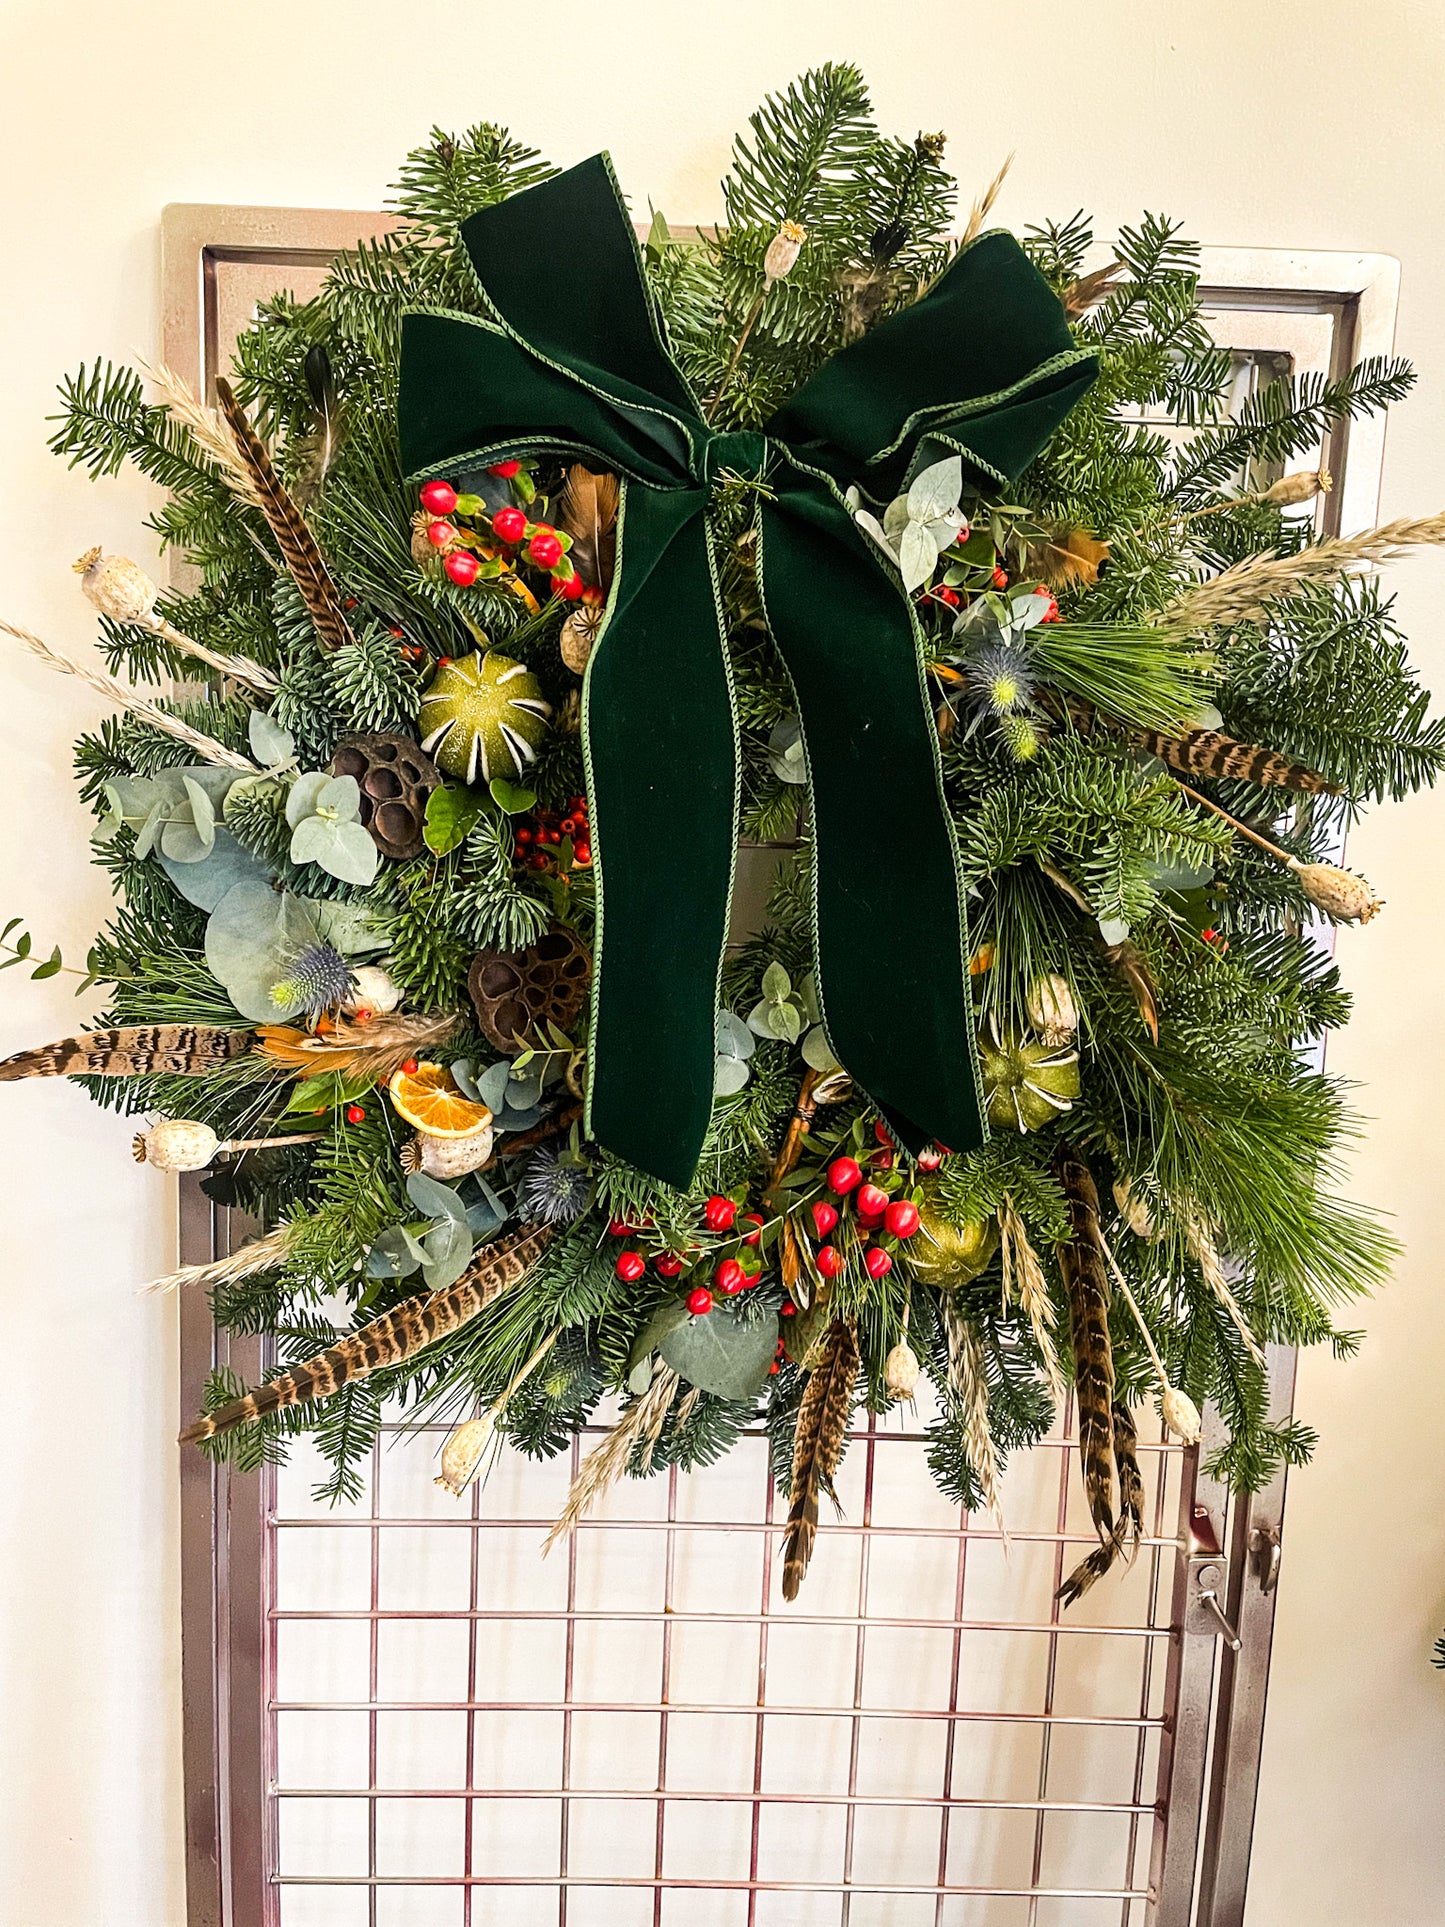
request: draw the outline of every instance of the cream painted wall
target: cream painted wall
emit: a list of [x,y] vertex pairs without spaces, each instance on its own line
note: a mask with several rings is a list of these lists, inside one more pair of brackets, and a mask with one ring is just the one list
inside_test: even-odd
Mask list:
[[[1421,367],[1418,395],[1391,426],[1384,489],[1386,515],[1445,507],[1445,181],[1438,131],[1445,100],[1445,31],[1432,0],[1153,3],[1113,0],[1089,10],[1045,0],[966,11],[841,0],[725,0],[705,8],[652,0],[448,11],[353,0],[254,0],[223,13],[172,0],[79,6],[0,4],[0,174],[7,186],[0,396],[0,609],[67,648],[84,650],[92,629],[67,564],[93,541],[151,559],[138,525],[154,500],[130,475],[92,489],[43,450],[53,382],[84,358],[156,349],[159,208],[170,200],[375,206],[397,157],[433,124],[502,119],[565,163],[610,144],[625,187],[681,220],[711,217],[729,136],[766,88],[826,56],[864,64],[884,122],[903,134],[942,126],[966,186],[1019,153],[1000,211],[1007,222],[1092,206],[1102,232],[1146,206],[1176,212],[1204,242],[1388,250],[1404,264],[1399,344]],[[0,1918],[10,1927],[179,1927],[183,1914],[177,1619],[174,1308],[133,1292],[172,1258],[174,1202],[163,1181],[130,1165],[127,1129],[66,1086],[8,1088],[0,1105],[0,1327],[7,1343],[0,1532]],[[1409,1251],[1391,1292],[1359,1315],[1369,1340],[1353,1367],[1305,1361],[1298,1408],[1323,1434],[1317,1467],[1292,1483],[1251,1927],[1436,1927],[1445,1917],[1445,1680],[1426,1661],[1445,1612],[1445,1463],[1438,1444],[1445,1296],[1436,1275],[1445,1030],[1428,1015],[1445,945],[1445,795],[1382,814],[1358,833],[1352,852],[1391,903],[1385,918],[1339,944],[1361,1015],[1331,1053],[1374,1118],[1357,1159],[1356,1188],[1392,1212]],[[99,713],[89,694],[12,655],[3,661],[0,916],[25,913],[42,941],[79,954],[106,906],[67,773],[69,740]],[[61,1033],[82,1015],[60,979],[34,986],[14,972],[0,980],[0,1052]],[[1400,607],[1427,675],[1445,686],[1445,557],[1399,569]]]

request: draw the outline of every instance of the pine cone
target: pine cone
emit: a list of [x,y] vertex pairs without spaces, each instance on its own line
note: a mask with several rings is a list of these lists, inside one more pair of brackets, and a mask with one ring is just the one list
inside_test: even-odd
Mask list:
[[361,820],[384,856],[400,860],[418,855],[424,846],[423,833],[427,800],[442,781],[436,766],[412,739],[395,732],[345,734],[339,741],[331,765],[332,775],[353,775],[361,791]]
[[559,927],[548,931],[529,948],[516,954],[484,950],[473,959],[467,984],[483,1035],[501,1052],[514,1055],[538,1025],[551,1021],[565,1032],[581,1012],[591,979],[591,954],[574,933]]

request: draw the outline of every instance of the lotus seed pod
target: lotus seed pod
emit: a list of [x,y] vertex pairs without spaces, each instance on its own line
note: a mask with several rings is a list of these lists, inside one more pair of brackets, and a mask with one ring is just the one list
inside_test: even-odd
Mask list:
[[98,545],[82,555],[72,567],[81,577],[81,587],[92,604],[105,615],[118,622],[142,622],[151,615],[159,593],[158,587],[137,564],[122,556],[105,557]]
[[1202,1436],[1202,1421],[1200,1412],[1188,1395],[1173,1386],[1164,1386],[1160,1401],[1161,1416],[1168,1431],[1189,1446],[1198,1443]]
[[992,1217],[957,1226],[944,1215],[938,1202],[938,1186],[927,1185],[919,1205],[919,1231],[908,1242],[906,1259],[916,1280],[939,1289],[951,1289],[968,1284],[985,1270],[1000,1245],[997,1221]]
[[537,680],[525,666],[492,650],[441,664],[422,699],[418,718],[423,747],[442,769],[469,784],[490,782],[494,777],[518,781],[535,758],[551,713]]
[[913,1396],[920,1374],[919,1359],[905,1339],[894,1346],[884,1361],[884,1385],[894,1398],[908,1399]]
[[408,1170],[419,1170],[436,1179],[446,1180],[462,1176],[479,1169],[487,1163],[492,1153],[494,1136],[491,1113],[486,1122],[468,1136],[457,1138],[439,1138],[420,1131],[403,1153],[403,1162]]
[[795,265],[806,237],[806,229],[794,221],[784,221],[769,245],[764,258],[764,276],[769,284],[785,277]]
[[1156,1221],[1149,1203],[1128,1178],[1118,1178],[1113,1185],[1113,1195],[1116,1206],[1132,1233],[1140,1239],[1156,1243],[1163,1234]]
[[459,1496],[476,1474],[482,1458],[493,1439],[495,1428],[491,1411],[460,1424],[449,1435],[442,1450],[439,1475],[434,1482],[455,1496]]
[[1384,900],[1377,897],[1368,882],[1358,874],[1328,865],[1305,863],[1290,857],[1289,866],[1297,876],[1310,903],[1337,921],[1368,923],[1384,906]]
[[1030,1022],[1047,1045],[1056,1046],[1067,1043],[1077,1032],[1079,1021],[1077,1006],[1069,980],[1057,973],[1049,973],[1036,978],[1030,987],[1027,998],[1027,1011]]
[[361,965],[352,967],[353,987],[344,1000],[343,1008],[349,1015],[365,1010],[374,1016],[389,1013],[397,1009],[402,1001],[402,991],[387,971],[377,965]]
[[204,1169],[211,1164],[219,1148],[219,1137],[209,1125],[194,1120],[163,1120],[146,1132],[138,1133],[133,1142],[133,1153],[138,1163],[147,1162],[162,1170],[180,1172]]
[[1028,1039],[1010,1029],[1000,1027],[995,1016],[990,1018],[981,1041],[982,1079],[987,1096],[987,1113],[991,1125],[1024,1133],[1037,1130],[1069,1111],[1080,1092],[1077,1052],[1072,1047]]

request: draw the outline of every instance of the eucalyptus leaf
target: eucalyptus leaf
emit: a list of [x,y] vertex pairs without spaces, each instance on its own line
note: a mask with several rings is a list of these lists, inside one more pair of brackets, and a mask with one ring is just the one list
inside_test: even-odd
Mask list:
[[216,830],[211,852],[198,861],[177,861],[168,856],[163,848],[159,858],[161,867],[184,899],[207,912],[213,911],[231,888],[242,882],[268,883],[270,873],[262,862],[236,840],[223,826]]
[[687,1318],[664,1336],[658,1345],[665,1362],[685,1380],[701,1390],[731,1401],[754,1398],[766,1383],[778,1339],[775,1319],[765,1316],[746,1320],[717,1304],[711,1313]]
[[276,1021],[298,1011],[301,1003],[278,1004],[270,994],[305,949],[321,939],[311,905],[256,880],[237,882],[219,901],[208,922],[205,941],[206,961],[242,1015],[254,1022]]
[[902,534],[899,544],[898,561],[905,589],[911,593],[928,583],[937,567],[939,549],[927,524],[910,521]]
[[342,822],[354,822],[360,819],[360,789],[355,777],[349,774],[338,776],[329,776],[317,794],[314,806],[317,814],[331,817]]
[[266,713],[259,710],[252,710],[248,724],[248,742],[253,755],[264,767],[273,768],[289,761],[295,755],[295,741],[290,731]]
[[821,1023],[813,1026],[802,1040],[801,1053],[806,1063],[821,1074],[828,1074],[840,1067],[831,1049],[824,1029]]
[[801,786],[807,783],[807,763],[800,719],[790,715],[776,724],[770,734],[766,752],[769,766],[780,781],[790,785]]
[[715,1051],[718,1056],[747,1059],[753,1055],[756,1049],[756,1040],[746,1023],[731,1010],[720,1009],[715,1020]]
[[458,1279],[470,1263],[473,1247],[472,1233],[463,1216],[462,1222],[448,1220],[434,1227],[421,1241],[427,1260],[423,1267],[424,1280],[432,1291],[443,1290]]
[[444,1219],[463,1224],[466,1218],[465,1207],[456,1190],[423,1172],[413,1172],[406,1177],[406,1192],[418,1210],[431,1219]]
[[[689,1320],[691,1316],[684,1300],[675,1298],[668,1300],[655,1310],[636,1338],[629,1356],[629,1371],[634,1371],[646,1364],[650,1381],[652,1357],[667,1336]],[[646,1390],[646,1380],[641,1389]]]
[[767,967],[762,978],[762,989],[764,998],[770,1001],[776,1002],[787,997],[792,989],[791,980],[785,968],[778,961],[773,961]]
[[451,1076],[464,1096],[473,1103],[485,1103],[479,1092],[475,1079],[473,1066],[470,1059],[460,1058],[453,1061],[449,1067]]
[[320,937],[345,956],[363,955],[386,949],[388,937],[374,927],[365,906],[351,903],[318,903],[307,905]]
[[408,1229],[401,1225],[392,1225],[383,1230],[373,1244],[367,1258],[365,1272],[371,1278],[395,1278],[407,1276],[426,1262],[427,1254]]
[[714,1072],[714,1095],[718,1097],[728,1097],[740,1093],[751,1080],[751,1067],[747,1061],[738,1057],[720,1055],[715,1059]]
[[293,829],[305,819],[315,814],[316,801],[324,787],[332,780],[326,771],[315,771],[298,776],[288,792],[285,811],[287,822]]
[[490,1066],[474,1079],[474,1088],[477,1094],[475,1100],[485,1105],[495,1113],[500,1113],[506,1106],[508,1085],[512,1069],[511,1063],[505,1058]]
[[909,519],[928,522],[939,519],[958,509],[962,488],[962,465],[960,455],[953,454],[921,470],[911,483],[906,498]]

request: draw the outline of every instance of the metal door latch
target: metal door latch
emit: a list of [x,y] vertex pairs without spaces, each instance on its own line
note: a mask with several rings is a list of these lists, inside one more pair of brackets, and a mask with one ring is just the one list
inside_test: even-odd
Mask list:
[[1277,1587],[1282,1556],[1281,1532],[1277,1525],[1254,1527],[1249,1536],[1249,1550],[1258,1575],[1261,1591],[1268,1594]]
[[1195,1573],[1196,1589],[1195,1600],[1213,1622],[1216,1630],[1232,1651],[1239,1652],[1242,1644],[1240,1636],[1222,1608],[1218,1588],[1224,1577],[1223,1565],[1210,1562],[1199,1566]]

